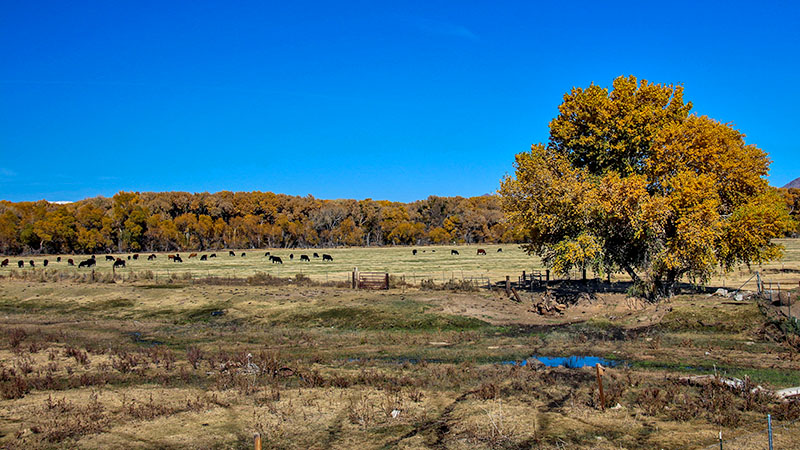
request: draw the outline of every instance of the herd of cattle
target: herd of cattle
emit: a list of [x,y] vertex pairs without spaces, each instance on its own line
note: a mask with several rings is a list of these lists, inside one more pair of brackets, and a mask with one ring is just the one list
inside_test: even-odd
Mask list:
[[[113,262],[113,269],[126,267],[126,260],[122,258],[109,255],[104,255],[105,260]],[[96,256],[92,255],[91,257],[78,263],[78,268],[89,267],[94,267],[97,263]],[[273,264],[283,264],[282,258],[266,252],[264,256],[268,258]],[[173,262],[182,263],[183,261],[182,257],[178,253],[166,255],[168,259]],[[199,261],[207,261],[208,259],[217,257],[216,253],[199,255]],[[321,258],[323,262],[328,261],[333,262],[333,257],[328,254],[322,254]],[[298,260],[310,262],[311,258],[305,254],[300,254]],[[0,262],[0,267],[8,267],[11,261],[7,258]],[[141,257],[139,254],[127,255],[127,260],[137,260]],[[75,266],[75,260],[69,257],[66,261],[69,266]],[[150,254],[146,260],[151,261],[157,259],[157,254]],[[18,260],[17,264],[19,268],[23,268],[26,263],[22,260]],[[186,259],[197,258],[199,253],[191,253]],[[48,266],[50,262],[47,258],[41,262],[44,267]],[[32,267],[37,266],[33,259],[27,262]],[[237,256],[235,252],[231,250],[229,256],[233,257]],[[320,258],[319,254],[315,252],[312,258]],[[60,263],[63,259],[58,255],[56,262]],[[289,255],[289,259],[293,260],[295,256],[293,253]],[[241,252],[240,257],[246,257],[246,252]]]
[[[113,261],[113,269],[126,267],[126,260],[122,258],[109,255],[104,255],[106,261]],[[208,259],[217,257],[216,253],[198,255],[198,253],[192,253],[188,255],[187,259],[197,258],[201,261],[207,261]],[[96,258],[93,254],[91,257],[78,263],[78,268],[88,267],[92,267],[96,265]],[[266,252],[264,256],[268,258],[273,264],[283,264],[282,258],[271,254],[270,252]],[[182,257],[178,253],[166,255],[172,262],[183,263]],[[322,253],[321,258],[323,262],[328,261],[333,262],[333,258],[331,255]],[[308,262],[312,261],[308,254],[300,254],[298,260]],[[138,260],[140,256],[139,254],[127,255],[127,260]],[[7,267],[11,261],[7,258],[0,262],[0,267]],[[481,248],[477,248],[477,255],[486,255],[486,250]],[[148,261],[156,260],[157,254],[150,254],[147,258]],[[72,258],[68,258],[66,262],[70,266],[74,266],[75,262]],[[20,259],[17,263],[19,268],[23,268],[26,262]],[[49,259],[44,259],[41,264],[46,268],[49,263]],[[28,260],[29,267],[35,267],[35,260]],[[227,253],[231,257],[237,257],[236,253],[232,250]],[[459,255],[459,251],[452,249],[450,255]],[[313,258],[320,258],[320,254],[313,252]],[[63,260],[59,255],[55,261],[59,263]],[[417,255],[419,250],[413,249],[412,254]],[[289,259],[293,260],[295,256],[293,253],[289,255]],[[242,252],[239,257],[246,257],[246,253]],[[502,248],[498,248],[496,252],[502,252]],[[422,250],[423,254],[427,250]],[[431,252],[436,252],[436,250],[431,250]]]
[[[485,256],[487,254],[485,249],[479,248],[477,250],[477,255],[483,255]],[[451,255],[459,255],[458,251],[454,249],[451,250]],[[417,255],[419,250],[413,249],[412,252],[413,255]],[[498,248],[497,251],[499,253],[503,251],[502,248]],[[427,250],[422,250],[423,254]],[[431,250],[431,252],[436,252],[436,250]]]

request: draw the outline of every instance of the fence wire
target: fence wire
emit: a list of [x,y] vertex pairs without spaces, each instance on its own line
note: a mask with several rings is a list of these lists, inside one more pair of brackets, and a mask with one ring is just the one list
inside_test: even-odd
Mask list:
[[[761,450],[769,448],[769,437],[766,416],[763,421],[763,430],[746,433],[727,439],[723,433],[722,450]],[[800,418],[782,425],[773,419],[772,423],[773,431],[772,435],[773,443],[774,450],[800,450]],[[688,447],[685,449],[694,448],[698,448],[703,450],[720,449],[720,442],[702,447]]]

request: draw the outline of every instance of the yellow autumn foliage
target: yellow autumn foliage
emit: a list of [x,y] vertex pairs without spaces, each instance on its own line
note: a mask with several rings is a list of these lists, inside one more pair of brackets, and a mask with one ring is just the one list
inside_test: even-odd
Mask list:
[[779,257],[782,249],[770,241],[796,227],[786,211],[785,202],[766,182],[770,161],[765,152],[744,140],[745,136],[733,127],[704,116],[690,115],[691,103],[683,103],[681,86],[652,84],[634,77],[617,77],[611,91],[593,84],[585,89],[575,88],[565,96],[559,116],[550,122],[550,143],[532,145],[531,151],[516,155],[514,175],[503,178],[499,192],[509,222],[525,232],[528,252],[539,254],[556,271],[565,272],[573,268],[626,272],[653,297],[672,294],[675,284],[685,276],[702,283],[717,269],[728,270],[737,264],[759,263]]

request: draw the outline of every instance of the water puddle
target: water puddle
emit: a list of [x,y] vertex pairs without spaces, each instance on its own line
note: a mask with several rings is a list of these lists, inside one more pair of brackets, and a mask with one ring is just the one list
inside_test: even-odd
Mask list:
[[524,366],[528,365],[530,360],[537,360],[548,367],[582,368],[588,366],[593,367],[598,363],[606,367],[613,367],[626,364],[622,361],[612,360],[595,356],[568,356],[562,357],[540,356],[533,355],[526,360],[518,361],[505,361],[501,364]]

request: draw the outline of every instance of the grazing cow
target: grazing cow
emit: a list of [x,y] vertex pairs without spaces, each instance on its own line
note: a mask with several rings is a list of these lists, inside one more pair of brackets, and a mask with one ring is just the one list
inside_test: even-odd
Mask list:
[[4,267],[8,266],[9,263],[9,259],[7,258],[0,263],[0,267]]
[[176,254],[173,259],[173,262],[177,262],[181,263],[183,262],[181,257],[179,256],[181,255]]
[[502,252],[502,248],[498,248],[497,251],[498,252]]
[[485,249],[477,249],[477,255],[486,255],[486,253]]
[[300,256],[300,261],[306,261],[310,262],[310,258],[306,254]]
[[270,256],[270,252],[266,252],[264,256],[267,257],[269,257]]
[[218,256],[214,253],[213,252],[210,256],[209,254],[209,258],[215,258]]
[[79,268],[86,267],[91,267],[96,265],[96,261],[93,257],[88,259],[80,262],[78,266]]
[[169,254],[168,256],[168,260],[169,259],[171,260],[175,258],[175,255]]
[[30,260],[29,263],[31,267],[35,267],[35,263],[34,260]]
[[117,258],[114,263],[113,265],[113,269],[115,269],[119,267],[123,267],[122,268],[126,267],[126,261],[120,258]]
[[451,255],[459,255],[459,252],[456,250],[451,250]]
[[20,260],[19,262],[18,260],[18,266],[19,268],[23,268],[24,266],[24,261]]
[[207,261],[207,255],[204,254],[200,256],[200,261]]
[[293,253],[289,255],[291,261],[292,259],[293,261],[293,255],[294,257]]
[[413,256],[417,255],[417,252],[419,252],[415,249],[412,250],[412,255],[415,255]]
[[148,256],[147,259],[149,261],[153,260],[157,258],[157,255],[153,254],[152,254]]
[[114,256],[110,255],[105,255],[105,260],[108,261],[114,261],[117,259]]
[[139,254],[133,254],[133,260],[138,260],[139,256]]
[[229,256],[236,256],[235,252],[231,250],[229,252]]
[[43,262],[43,266],[47,267],[49,263],[50,262],[46,259],[44,259]]
[[316,253],[313,253],[313,257],[315,258],[319,258],[319,257],[318,253],[314,252]]
[[131,260],[131,255],[128,255],[127,258],[127,260]]
[[333,262],[333,259],[331,255],[327,254],[323,254],[322,257],[322,261],[329,261]]
[[241,255],[241,257],[246,257],[246,253],[244,251]]
[[195,253],[191,253],[188,258],[193,258],[197,256],[199,254]]
[[282,264],[283,264],[282,260],[280,257],[274,256],[272,256],[270,257],[273,264],[277,263]]
[[62,257],[61,259],[60,255],[58,258],[57,256],[56,262],[61,262]]
[[68,265],[70,266],[74,266],[74,260],[70,258],[67,261]]

